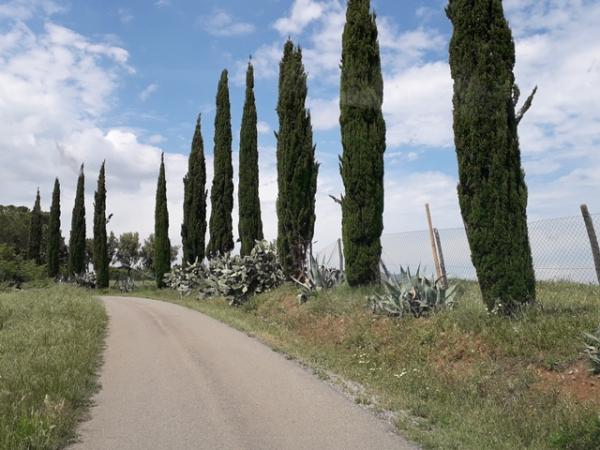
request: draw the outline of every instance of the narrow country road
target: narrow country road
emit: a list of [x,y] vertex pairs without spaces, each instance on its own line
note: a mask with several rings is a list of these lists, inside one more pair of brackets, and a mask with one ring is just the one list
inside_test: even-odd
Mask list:
[[359,407],[296,364],[244,334],[200,313],[169,303],[133,298],[103,297],[110,319],[105,360],[100,379],[102,388],[95,398],[96,405],[91,409],[91,419],[80,426],[80,441],[70,448],[77,449],[118,450],[185,449],[341,449],[416,449],[391,431],[389,426]]

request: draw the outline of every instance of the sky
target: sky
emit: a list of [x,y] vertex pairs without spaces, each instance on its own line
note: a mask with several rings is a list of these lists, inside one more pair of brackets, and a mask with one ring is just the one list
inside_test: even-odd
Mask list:
[[[237,177],[239,130],[243,106],[245,69],[251,54],[255,68],[257,105],[259,120],[260,191],[265,237],[277,237],[275,142],[278,66],[285,40],[290,37],[302,47],[309,85],[308,105],[312,115],[317,158],[321,164],[317,194],[315,247],[323,247],[340,237],[341,211],[329,197],[343,192],[337,158],[341,152],[338,102],[341,37],[345,16],[345,0],[106,0],[102,1],[4,0],[0,1],[0,204],[33,205],[36,187],[40,188],[43,207],[48,210],[54,177],[60,178],[62,191],[62,232],[68,237],[77,174],[80,164],[85,162],[88,232],[91,236],[94,189],[100,165],[106,159],[108,197],[107,212],[114,214],[108,228],[116,233],[138,231],[143,238],[153,232],[154,199],[161,151],[166,155],[171,242],[180,244],[183,184],[196,118],[201,114],[210,189],[216,87],[222,69],[229,69],[232,111],[234,172]],[[536,85],[540,87],[533,106],[520,125],[521,146],[529,194],[529,220],[578,215],[580,203],[588,203],[592,212],[600,212],[600,13],[598,0],[504,0],[506,14],[513,30],[517,54],[516,76],[524,100]],[[379,0],[371,2],[377,14],[385,88],[384,111],[387,127],[384,234],[425,229],[424,203],[430,203],[437,228],[456,227],[462,224],[456,193],[457,167],[452,131],[452,83],[448,62],[448,43],[452,30],[444,11],[445,1]],[[237,232],[237,192],[233,224]]]

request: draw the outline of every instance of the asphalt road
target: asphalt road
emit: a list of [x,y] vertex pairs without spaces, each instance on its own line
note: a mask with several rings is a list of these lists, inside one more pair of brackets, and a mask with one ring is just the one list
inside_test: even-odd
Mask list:
[[109,332],[100,381],[103,387],[96,397],[90,420],[80,425],[80,440],[72,449],[124,450],[212,449],[341,449],[412,449],[416,448],[391,431],[390,426],[363,409],[298,365],[246,335],[200,313],[170,303],[132,298],[104,297],[110,319]]

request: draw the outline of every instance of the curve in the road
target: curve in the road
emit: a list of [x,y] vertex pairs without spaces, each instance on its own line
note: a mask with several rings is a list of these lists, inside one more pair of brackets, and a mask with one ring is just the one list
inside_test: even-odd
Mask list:
[[253,449],[345,449],[416,449],[391,430],[390,426],[364,410],[293,362],[246,335],[200,313],[169,303],[135,298],[103,297],[110,319],[105,359],[100,378],[102,388],[96,397],[90,420],[80,425],[80,440],[72,449],[141,449]]

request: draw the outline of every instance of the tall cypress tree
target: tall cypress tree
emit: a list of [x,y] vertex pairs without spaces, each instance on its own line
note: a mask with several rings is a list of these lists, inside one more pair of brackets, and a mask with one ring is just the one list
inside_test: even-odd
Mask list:
[[315,161],[315,149],[312,132],[311,117],[305,106],[307,94],[307,78],[302,61],[302,53],[300,48],[295,47],[292,41],[288,40],[285,45],[283,57],[280,64],[279,95],[277,110],[279,118],[279,131],[276,135],[277,143],[278,194],[277,203],[278,227],[278,250],[283,268],[288,276],[300,277],[304,270],[307,249],[313,237],[315,218],[315,199],[319,166]]
[[105,162],[103,162],[100,169],[97,188],[95,193],[94,226],[93,255],[93,261],[97,282],[97,288],[108,288],[109,284],[109,265],[108,248],[106,224],[106,194],[105,171]]
[[450,48],[450,63],[454,86],[454,135],[459,167],[459,200],[470,246],[473,264],[476,268],[482,294],[488,309],[511,315],[520,305],[535,301],[535,281],[527,225],[527,190],[522,169],[517,127],[519,119],[515,111],[519,91],[514,79],[515,49],[511,31],[505,18],[501,0],[450,0],[446,12],[454,27]]
[[228,71],[224,70],[219,81],[216,102],[215,133],[214,138],[214,175],[211,192],[211,213],[209,226],[210,238],[206,253],[209,257],[230,252],[234,248],[232,224],[233,196],[232,138],[230,104],[228,82]]
[[31,214],[29,234],[28,249],[27,257],[35,261],[38,265],[43,263],[41,254],[42,236],[42,217],[40,201],[40,193],[38,188],[34,205]]
[[154,251],[155,271],[156,283],[158,288],[164,288],[164,275],[170,271],[170,253],[171,249],[169,235],[168,236],[169,221],[167,201],[167,194],[166,179],[164,161],[164,154],[162,154],[156,194],[155,219],[155,232]]
[[80,173],[78,179],[77,187],[74,206],[72,214],[71,228],[69,246],[69,255],[68,272],[70,276],[81,274],[86,271],[86,234],[85,205],[84,190],[85,186],[84,165],[82,164],[80,169]]
[[246,95],[240,134],[239,169],[238,201],[239,205],[239,222],[238,226],[241,248],[240,252],[242,256],[250,254],[255,245],[255,241],[263,239],[263,234],[259,193],[258,139],[257,134],[257,114],[254,91],[254,75],[253,66],[249,62],[246,77]]
[[205,255],[206,213],[206,201],[207,197],[206,186],[206,171],[203,140],[201,130],[201,117],[199,114],[193,139],[191,151],[188,162],[188,172],[184,179],[184,202],[183,221],[181,233],[183,252],[183,263],[193,263],[197,260],[202,261]]
[[61,212],[60,207],[60,184],[57,177],[54,184],[48,229],[47,256],[47,262],[48,276],[54,278],[58,276],[60,272],[60,251],[61,243],[60,216]]
[[384,160],[386,127],[382,112],[383,94],[383,84],[376,18],[370,10],[370,0],[348,0],[346,23],[343,36],[342,63],[341,67],[340,118],[343,152],[340,162],[340,169],[345,188],[345,194],[342,198],[342,230],[347,281],[352,286],[363,285],[378,281],[380,276],[379,265],[381,254],[381,235],[383,231],[384,193]]

